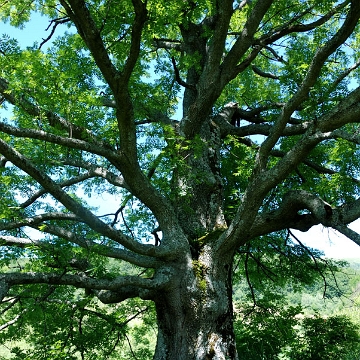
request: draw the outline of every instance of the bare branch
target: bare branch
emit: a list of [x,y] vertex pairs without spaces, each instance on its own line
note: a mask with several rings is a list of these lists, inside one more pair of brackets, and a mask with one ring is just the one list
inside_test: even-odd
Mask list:
[[353,241],[358,245],[360,246],[360,234],[354,231],[344,224],[340,224],[336,226],[334,226],[334,230],[335,229],[344,235],[348,238]]
[[[89,164],[85,164],[82,162],[76,162],[77,166],[81,164],[86,166],[89,170],[88,172],[67,180],[58,183],[62,188],[77,184],[85,180],[90,179],[96,177],[100,177],[106,179],[110,184],[124,188],[129,189],[127,185],[122,177],[118,176],[104,168],[95,165]],[[35,193],[27,200],[19,205],[21,208],[25,208],[33,203],[40,197],[47,193],[46,189],[41,189]]]
[[175,74],[175,79],[178,84],[184,87],[189,89],[196,90],[196,88],[194,85],[188,84],[184,81],[182,80],[180,76],[179,69],[178,69],[176,64],[175,59],[173,56],[171,59]]
[[296,16],[286,23],[274,29],[269,33],[262,36],[257,40],[256,40],[255,44],[270,44],[284,37],[289,34],[297,32],[297,33],[306,32],[310,31],[324,24],[328,21],[337,13],[341,10],[345,8],[352,0],[345,0],[344,2],[339,4],[332,9],[326,14],[315,21],[311,23],[303,24],[300,23],[301,18],[308,14],[311,9],[307,9],[302,13]]
[[37,228],[36,227],[40,224],[46,221],[65,221],[82,222],[81,218],[75,215],[70,213],[56,212],[49,212],[51,213],[46,213],[39,215],[35,215],[34,217],[30,217],[15,221],[12,222],[0,223],[0,231],[16,229],[26,226]]
[[49,25],[46,30],[48,31],[52,24],[53,26],[49,35],[49,36],[42,41],[39,46],[39,50],[47,41],[49,41],[54,34],[56,29],[58,25],[66,23],[70,21],[70,19],[66,17],[64,18],[52,19]]
[[158,38],[160,39],[154,38],[153,41],[154,47],[158,49],[163,48],[163,49],[180,51],[180,52],[184,51],[184,47],[182,43],[181,42],[177,40],[166,39]]
[[252,65],[252,70],[258,75],[262,77],[268,78],[276,80],[279,80],[279,77],[273,74],[266,72],[263,71],[254,65]]

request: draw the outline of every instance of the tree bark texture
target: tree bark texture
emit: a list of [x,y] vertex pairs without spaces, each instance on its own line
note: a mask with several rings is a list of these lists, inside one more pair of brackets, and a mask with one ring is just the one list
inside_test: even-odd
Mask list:
[[157,344],[154,359],[159,360],[168,360],[172,359],[183,360],[229,359],[234,360],[238,359],[237,355],[233,325],[232,291],[231,276],[231,261],[227,260],[221,261],[214,259],[212,251],[205,246],[198,260],[193,260],[189,257],[177,270],[178,278],[174,279],[171,286],[155,298],[158,328]]

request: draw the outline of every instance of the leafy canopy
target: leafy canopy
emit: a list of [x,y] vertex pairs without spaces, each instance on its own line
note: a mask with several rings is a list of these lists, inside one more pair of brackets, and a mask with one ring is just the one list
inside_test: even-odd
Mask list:
[[[254,304],[267,293],[259,284],[277,278],[279,287],[292,286],[294,290],[336,270],[336,264],[322,260],[320,253],[304,247],[289,231],[290,227],[304,231],[318,224],[335,228],[360,245],[359,235],[346,226],[360,216],[359,195],[359,138],[360,100],[359,77],[360,5],[357,1],[287,0],[227,1],[156,1],[126,0],[122,2],[69,0],[13,1],[0,4],[0,20],[24,30],[34,14],[41,14],[48,25],[47,31],[31,46],[23,49],[10,34],[0,34],[0,177],[1,191],[0,214],[0,288],[1,310],[6,315],[0,324],[7,338],[16,337],[13,324],[31,322],[30,338],[41,339],[31,350],[39,359],[52,353],[71,359],[84,355],[90,344],[98,341],[97,351],[86,356],[106,358],[122,339],[125,344],[130,330],[136,340],[144,330],[127,325],[137,315],[153,327],[153,317],[143,314],[154,309],[143,300],[154,300],[176,280],[173,274],[185,264],[192,264],[201,292],[212,298],[206,254],[218,265],[220,259],[231,267],[235,255],[242,269],[233,279],[247,279],[247,293]],[[316,319],[304,324],[304,332],[311,333],[318,325]],[[37,337],[44,328],[52,330],[52,339]],[[147,350],[140,347],[134,350],[143,359]],[[304,355],[317,344],[303,344]],[[23,359],[26,351],[16,348],[14,352]],[[100,328],[111,337],[99,337]],[[45,320],[34,324],[42,315]],[[60,320],[60,311],[67,315]]]

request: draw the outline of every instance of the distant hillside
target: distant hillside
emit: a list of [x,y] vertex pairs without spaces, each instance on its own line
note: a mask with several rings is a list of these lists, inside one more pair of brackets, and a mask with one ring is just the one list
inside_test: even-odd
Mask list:
[[342,259],[345,261],[349,263],[349,267],[355,270],[360,270],[360,258],[351,258],[347,259]]

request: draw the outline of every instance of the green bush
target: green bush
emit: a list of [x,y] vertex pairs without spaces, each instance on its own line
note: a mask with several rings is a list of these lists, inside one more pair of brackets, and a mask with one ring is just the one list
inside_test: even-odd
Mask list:
[[287,309],[265,308],[253,308],[253,312],[242,317],[236,322],[237,344],[240,358],[248,360],[275,360],[279,359],[288,360],[356,360],[360,358],[360,347],[359,343],[360,337],[358,325],[352,322],[349,317],[343,315],[333,316],[325,318],[318,315],[311,317],[296,316],[301,312],[301,307],[291,307]]
[[360,338],[359,333],[359,327],[351,321],[349,317],[339,315],[326,318],[318,316],[303,319],[301,323],[301,331],[295,340],[295,344],[289,353],[289,358],[296,360],[323,360],[352,359],[359,359],[360,348],[359,343]]

